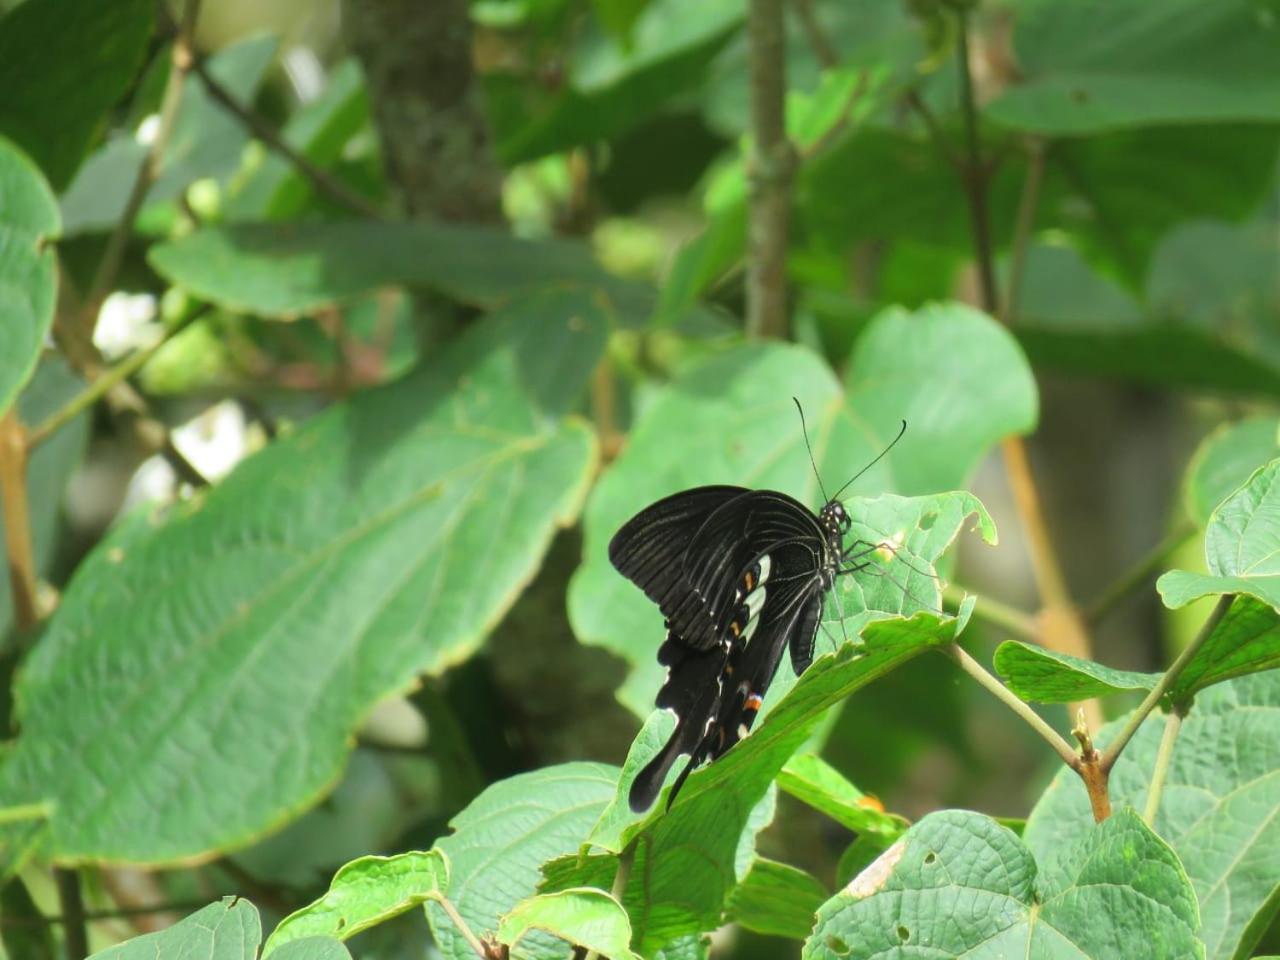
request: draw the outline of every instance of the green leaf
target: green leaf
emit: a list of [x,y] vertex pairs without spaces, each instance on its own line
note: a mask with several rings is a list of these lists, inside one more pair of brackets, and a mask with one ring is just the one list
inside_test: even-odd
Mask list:
[[170,282],[230,310],[285,318],[327,307],[388,284],[433,287],[464,301],[489,306],[553,282],[628,289],[612,279],[591,258],[585,246],[567,241],[525,241],[493,228],[411,222],[338,222],[203,228],[186,237],[152,247],[148,260]]
[[[53,561],[63,493],[73,472],[83,457],[89,434],[89,413],[85,412],[75,418],[32,452],[27,463],[27,483],[29,491],[38,491],[39,495],[30,497],[29,512],[36,570],[43,574]],[[60,358],[50,357],[39,364],[33,377],[18,398],[17,411],[22,422],[30,426],[37,425],[60,408],[84,388],[84,384]],[[12,597],[9,579],[0,577],[0,637],[6,634],[12,621]],[[3,542],[4,521],[0,516],[0,542]]]
[[[1280,673],[1269,673],[1236,679],[1201,693],[1181,726],[1154,827],[1172,845],[1185,867],[1200,904],[1201,936],[1211,960],[1244,960],[1262,929],[1245,938],[1254,920],[1264,928],[1280,902],[1280,830],[1276,828],[1280,812]],[[1040,860],[1075,842],[1075,838],[1093,822],[1088,800],[1075,772],[1062,768],[1033,810],[1024,837]],[[1163,717],[1151,716],[1143,724],[1112,770],[1109,789],[1114,803],[1144,807],[1164,723]],[[1123,717],[1095,734],[1095,743],[1104,747],[1123,723]]]
[[1142,673],[1111,668],[1098,663],[1017,641],[1006,641],[997,648],[994,658],[994,666],[1009,688],[1022,700],[1043,703],[1069,703],[1126,691],[1152,689],[1160,679],[1161,673]]
[[329,937],[344,940],[442,894],[448,884],[449,864],[443,853],[434,850],[426,852],[411,852],[389,857],[366,856],[346,864],[335,874],[328,890],[321,898],[293,913],[280,922],[263,947],[264,958],[291,942],[313,937]]
[[[437,847],[448,856],[451,868],[447,897],[476,935],[497,929],[500,918],[536,891],[542,864],[577,851],[616,789],[618,768],[596,763],[569,763],[529,772],[492,784],[451,822],[455,832],[439,841]],[[455,960],[473,960],[471,949],[438,907],[428,903],[427,916],[442,956]],[[567,954],[563,944],[549,936],[533,933],[521,939],[526,957],[561,958]]]
[[1216,508],[1210,518],[1204,539],[1209,575],[1180,570],[1169,571],[1158,579],[1157,588],[1166,606],[1176,608],[1210,594],[1246,593],[1280,610],[1280,482],[1280,458],[1255,471],[1249,479]]
[[1259,467],[1280,456],[1280,417],[1264,416],[1222,425],[1203,440],[1190,461],[1184,481],[1184,499],[1191,516],[1202,526],[1206,526],[1215,508],[1246,481]]
[[91,0],[27,0],[0,19],[0,88],[6,92],[0,103],[0,134],[16,142],[36,161],[56,188],[64,187],[78,166],[107,111],[123,95],[141,67],[152,28],[153,5],[147,0],[120,0],[104,4]]
[[804,960],[873,956],[930,956],[988,960],[1022,956],[1046,960],[1112,960],[1121,956],[1173,960],[1205,956],[1196,935],[1200,920],[1189,881],[1173,851],[1126,807],[1093,828],[1080,827],[1075,841],[1039,866],[1026,846],[1010,831],[979,813],[952,810],[930,814],[821,909],[816,928],[804,947]]
[[198,956],[204,960],[255,960],[261,935],[258,912],[250,902],[236,897],[227,897],[204,908],[165,930],[141,936],[93,955],[92,960],[185,960]]
[[1272,606],[1244,594],[1235,599],[1208,639],[1179,676],[1169,696],[1175,704],[1188,702],[1197,692],[1211,685],[1235,677],[1280,667],[1280,617]]
[[292,941],[281,946],[274,954],[275,960],[352,960],[348,950],[340,941],[327,937],[314,936]]
[[630,950],[631,928],[627,914],[619,903],[605,892],[587,888],[579,888],[531,897],[520,902],[499,920],[496,937],[498,941],[509,946],[513,957],[539,956],[540,952],[523,950],[521,940],[532,931],[536,930],[608,958],[623,960],[641,960]]
[[594,438],[583,424],[550,419],[520,388],[537,354],[540,326],[530,326],[521,341],[504,340],[501,327],[482,322],[421,372],[338,405],[245,461],[206,496],[176,507],[168,518],[136,516],[97,549],[78,570],[18,683],[20,735],[0,771],[0,806],[45,800],[56,804],[49,854],[58,859],[165,862],[244,844],[314,804],[339,776],[353,729],[375,701],[469,656],[531,578],[556,528],[575,518],[594,460]]
[[[618,783],[618,793],[590,837],[590,843],[616,853],[635,843],[635,858],[623,902],[633,920],[635,950],[647,955],[679,936],[715,928],[729,893],[754,862],[745,841],[754,832],[749,828],[778,772],[809,737],[826,711],[872,680],[930,648],[951,642],[963,621],[922,612],[911,619],[874,621],[866,630],[864,644],[850,644],[817,659],[785,697],[766,713],[750,736],[712,764],[692,774],[672,809],[666,813],[662,796],[650,812],[640,815],[630,813],[627,798],[631,779],[662,743],[649,722],[633,746]],[[671,723],[663,711],[653,715]]]
[[884,812],[877,804],[870,804],[867,795],[861,792],[838,771],[816,754],[804,753],[790,758],[778,776],[778,785],[780,789],[826,815],[859,835],[872,834],[894,840],[908,827],[908,821],[897,815]]
[[57,290],[55,254],[46,244],[60,232],[58,211],[50,187],[30,160],[0,135],[0,315],[5,319],[0,334],[0,416],[5,413],[34,371],[41,347],[51,327]]
[[828,896],[828,892],[818,880],[805,871],[789,865],[758,857],[743,881],[734,890],[727,905],[728,917],[744,928],[760,934],[801,940],[807,937],[813,926],[816,913]]
[[1154,5],[1141,0],[1091,0],[1069,4],[1031,3],[1018,7],[1013,38],[1019,79],[984,109],[988,117],[1018,129],[1050,135],[1076,135],[1133,126],[1175,122],[1280,121],[1280,60],[1273,8],[1246,0],[1224,0],[1207,6],[1194,0],[1170,0]]
[[[675,381],[658,390],[636,418],[627,446],[595,487],[586,513],[584,562],[570,583],[569,616],[579,639],[617,652],[636,667],[618,696],[636,714],[646,716],[663,672],[651,655],[661,635],[661,617],[655,606],[613,569],[607,558],[607,541],[630,516],[664,495],[699,484],[727,482],[786,492],[813,506],[820,496],[792,398],[798,398],[806,414],[818,467],[828,489],[837,486],[871,462],[896,435],[902,418],[910,418],[908,432],[892,453],[851,486],[850,491],[960,487],[967,472],[1002,432],[1028,428],[1035,421],[1035,394],[1029,372],[1005,333],[993,321],[959,305],[931,306],[910,318],[898,311],[887,312],[871,324],[853,358],[848,393],[842,392],[827,364],[805,348],[779,344],[751,344],[734,347],[686,369]],[[875,511],[885,537],[910,530],[910,550],[948,543],[956,529],[922,530],[946,508],[885,500],[877,506],[868,501],[851,510]],[[902,610],[903,591],[882,575],[855,609],[881,598],[881,609]],[[907,582],[927,600],[938,586],[916,575]],[[913,355],[905,360],[890,340],[909,334]],[[1000,368],[988,367],[975,350],[1000,358]],[[860,533],[879,541],[874,523]],[[978,507],[952,503],[965,514]],[[845,577],[842,590],[855,588]]]

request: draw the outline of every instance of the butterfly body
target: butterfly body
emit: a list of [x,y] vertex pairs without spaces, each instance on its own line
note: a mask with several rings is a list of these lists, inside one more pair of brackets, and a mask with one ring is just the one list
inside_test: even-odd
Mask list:
[[686,777],[699,763],[719,757],[749,732],[785,650],[797,676],[810,664],[824,600],[849,556],[842,544],[851,522],[838,500],[830,500],[817,514],[784,493],[730,486],[707,486],[684,491],[654,503],[624,524],[610,543],[609,556],[615,567],[642,589],[664,614],[667,635],[657,654],[668,674],[655,703],[676,713],[677,725],[665,747],[633,780],[629,802],[637,812],[651,806],[677,756],[687,753],[691,759],[668,795],[670,804]]

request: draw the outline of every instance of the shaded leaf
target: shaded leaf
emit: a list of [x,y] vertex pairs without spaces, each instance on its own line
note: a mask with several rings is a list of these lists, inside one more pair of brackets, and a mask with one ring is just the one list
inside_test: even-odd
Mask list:
[[0,19],[0,87],[6,94],[0,101],[0,133],[21,146],[39,165],[56,189],[65,186],[78,166],[108,109],[123,95],[141,67],[152,28],[153,4],[146,0],[116,0],[107,4],[89,0],[27,0]]
[[627,914],[616,900],[600,890],[580,888],[534,896],[520,902],[500,919],[496,936],[498,941],[509,946],[513,957],[538,956],[538,952],[528,952],[523,949],[522,938],[532,931],[536,930],[608,958],[623,960],[641,960],[630,950],[631,928]]
[[806,753],[791,757],[783,768],[777,780],[780,789],[826,815],[859,835],[871,834],[894,840],[907,828],[908,823],[903,817],[885,812],[865,794],[860,791],[838,771],[815,754]]
[[449,862],[439,850],[426,852],[410,852],[389,857],[367,856],[346,864],[335,874],[328,890],[321,898],[287,916],[269,937],[263,948],[264,958],[278,951],[287,944],[314,937],[326,937],[346,940],[366,929],[407,911],[429,899],[440,896],[448,884]]
[[261,935],[258,912],[249,901],[234,897],[227,897],[204,908],[165,930],[141,936],[93,955],[92,960],[185,960],[198,956],[204,960],[255,960]]
[[994,666],[1008,687],[1022,700],[1043,703],[1070,703],[1126,691],[1152,689],[1160,679],[1161,673],[1142,673],[1111,668],[1098,663],[1018,641],[1006,641],[997,648],[994,658]]
[[550,421],[519,388],[523,375],[520,344],[493,340],[493,327],[480,323],[423,372],[338,405],[244,462],[205,497],[175,508],[168,520],[136,516],[96,549],[78,571],[18,683],[20,735],[0,771],[0,806],[46,799],[56,804],[48,853],[55,858],[157,862],[242,845],[314,803],[338,778],[353,728],[374,702],[425,672],[439,672],[473,652],[533,573],[555,529],[575,517],[594,457],[594,438],[582,424]]
[[346,947],[338,940],[327,937],[315,936],[286,942],[274,954],[275,960],[350,960],[350,954]]
[[[536,891],[542,864],[579,850],[603,808],[616,791],[617,768],[596,763],[570,763],[521,774],[492,784],[450,823],[455,831],[438,842],[437,847],[448,856],[451,870],[447,897],[477,936],[497,929],[500,918]],[[427,915],[442,956],[459,960],[474,960],[472,950],[437,906],[428,903]],[[569,952],[563,943],[545,934],[531,933],[522,939],[522,956],[563,959]]]
[[[1210,960],[1231,960],[1246,957],[1280,902],[1280,829],[1275,829],[1280,815],[1280,673],[1272,672],[1233,680],[1200,693],[1180,729],[1154,826],[1179,855],[1200,903],[1201,935]],[[1073,842],[1093,822],[1088,799],[1074,771],[1061,769],[1032,812],[1024,835],[1028,845],[1042,861]],[[1113,803],[1144,807],[1165,720],[1153,715],[1145,721],[1112,770],[1109,787]],[[1125,721],[1122,717],[1094,735],[1096,745],[1103,748]]]
[[1259,467],[1280,456],[1280,418],[1267,416],[1247,419],[1235,423],[1222,425],[1202,441],[1189,463],[1184,481],[1184,498],[1189,512],[1201,526],[1207,525],[1215,507],[1246,482]]
[[0,416],[7,410],[34,371],[40,350],[52,324],[56,295],[55,254],[45,246],[59,231],[59,214],[50,187],[33,163],[0,135],[0,315],[5,319],[0,334]]
[[801,940],[807,937],[812,928],[817,911],[828,897],[828,892],[818,880],[804,870],[768,859],[757,858],[743,881],[734,889],[727,906],[727,916],[744,928],[761,934]]

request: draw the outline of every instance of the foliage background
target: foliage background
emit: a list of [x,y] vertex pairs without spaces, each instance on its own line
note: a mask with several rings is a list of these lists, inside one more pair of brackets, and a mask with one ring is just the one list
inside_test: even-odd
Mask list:
[[[136,1],[30,0],[0,7],[0,404],[7,438],[26,443],[34,607],[0,583],[5,707],[13,743],[0,770],[3,805],[55,804],[36,836],[6,827],[3,944],[13,957],[51,955],[63,934],[40,920],[66,910],[65,868],[80,863],[88,910],[116,913],[89,926],[94,950],[163,925],[224,893],[249,896],[273,923],[322,892],[337,866],[364,854],[431,848],[486,787],[535,770],[567,805],[536,849],[444,841],[454,871],[489,865],[532,885],[545,861],[573,852],[604,808],[658,683],[656,614],[604,562],[603,546],[620,521],[658,495],[702,481],[749,483],[820,501],[789,398],[802,399],[828,489],[869,461],[906,417],[911,429],[892,457],[851,489],[861,495],[973,489],[1000,527],[998,549],[962,537],[954,579],[981,598],[964,642],[982,661],[1009,635],[1066,639],[1041,550],[1047,545],[1082,616],[1091,655],[1117,669],[1161,670],[1205,619],[1207,601],[1168,611],[1150,585],[1163,568],[1204,569],[1202,531],[1213,507],[1278,450],[1280,379],[1280,7],[1272,0],[973,4],[963,36],[952,4],[796,0],[785,7],[787,133],[797,150],[785,260],[785,330],[749,321],[748,194],[775,186],[752,159],[747,14],[742,0],[526,0],[209,3],[184,27],[185,7]],[[1024,818],[1049,784],[1056,761],[1027,729],[941,658],[921,656],[857,692],[821,726],[821,756],[889,809],[913,820],[945,806]],[[811,873],[820,903],[848,875],[851,830],[784,794],[757,850]],[[347,944],[360,957],[434,956],[424,917],[412,912]],[[774,957],[798,950],[786,921],[723,931],[716,956]],[[1277,950],[1273,903],[1251,916],[1260,951]],[[1137,701],[1124,693],[1104,703],[1111,719]]]

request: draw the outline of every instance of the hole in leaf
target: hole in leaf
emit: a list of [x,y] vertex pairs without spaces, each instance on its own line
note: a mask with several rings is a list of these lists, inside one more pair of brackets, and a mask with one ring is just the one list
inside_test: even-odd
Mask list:
[[937,512],[930,511],[922,515],[919,519],[917,525],[919,529],[926,531],[932,529],[937,517]]
[[346,921],[345,917],[337,917],[336,928],[339,930],[343,929],[346,925],[347,921]]
[[900,940],[905,943],[910,939],[910,930],[904,926],[897,926],[897,934]]
[[832,935],[827,937],[827,947],[831,952],[841,956],[849,955],[850,949],[846,942],[837,936]]
[[935,852],[929,852],[924,859],[924,863],[927,865],[931,865],[935,862],[937,858]]

